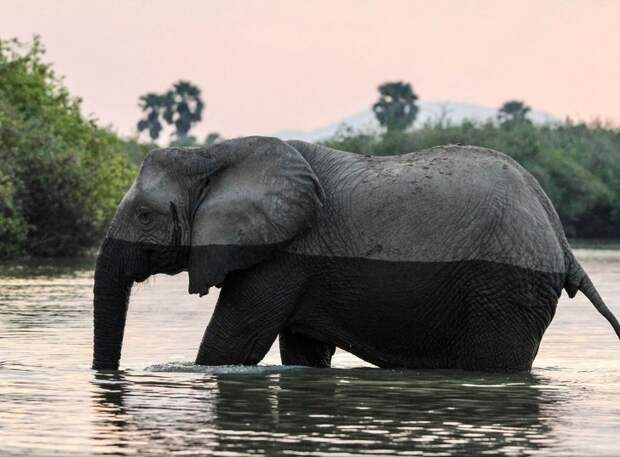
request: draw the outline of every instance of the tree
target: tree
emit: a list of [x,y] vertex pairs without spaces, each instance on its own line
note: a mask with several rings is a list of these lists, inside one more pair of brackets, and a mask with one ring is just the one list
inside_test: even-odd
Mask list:
[[153,141],[157,140],[163,127],[159,119],[163,106],[163,97],[154,93],[149,93],[140,97],[140,103],[139,105],[143,112],[148,112],[146,119],[143,119],[138,122],[137,127],[139,131],[148,130],[150,138]]
[[140,106],[143,112],[147,112],[146,118],[139,121],[137,127],[140,132],[148,129],[150,137],[154,142],[158,137],[163,127],[160,118],[170,125],[174,125],[176,138],[175,143],[184,144],[189,142],[188,135],[192,125],[200,121],[204,107],[200,89],[190,82],[181,80],[174,84],[173,88],[161,95],[149,93],[140,97]]
[[530,121],[527,119],[527,115],[531,110],[531,108],[523,102],[518,100],[511,100],[504,103],[500,108],[498,114],[498,118],[501,122]]
[[372,108],[376,117],[380,124],[386,128],[388,132],[398,130],[406,130],[415,120],[419,110],[416,101],[419,99],[412,89],[410,84],[400,81],[395,82],[387,82],[379,86],[378,90],[380,94],[379,100],[374,104]]
[[36,256],[64,256],[80,254],[92,246],[103,235],[120,199],[131,183],[137,170],[128,160],[124,142],[113,133],[97,126],[95,120],[82,116],[80,99],[72,96],[56,75],[51,65],[44,62],[44,48],[39,38],[35,37],[31,43],[22,43],[17,40],[0,40],[0,258],[24,254]]
[[163,97],[164,109],[163,118],[170,124],[174,124],[176,130],[175,133],[177,139],[182,141],[187,135],[193,124],[201,120],[202,113],[204,106],[201,96],[201,92],[198,87],[187,81],[179,81],[173,85],[173,89],[168,91]]

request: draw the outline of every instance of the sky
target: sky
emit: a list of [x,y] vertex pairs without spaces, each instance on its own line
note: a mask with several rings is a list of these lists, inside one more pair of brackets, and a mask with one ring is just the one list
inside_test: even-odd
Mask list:
[[189,80],[201,87],[206,105],[203,121],[195,133],[202,135],[215,130],[227,137],[254,134],[269,134],[285,129],[314,129],[369,108],[377,97],[376,87],[385,80],[408,80],[421,100],[455,101],[497,106],[514,97],[557,117],[590,121],[598,119],[620,124],[620,0],[518,0],[514,1],[452,0],[376,0],[190,1],[0,0],[0,37],[27,39],[40,34],[47,49],[46,61],[52,62],[72,93],[82,98],[84,111],[124,135],[134,134],[141,115],[137,99],[146,92],[163,92],[179,79]]

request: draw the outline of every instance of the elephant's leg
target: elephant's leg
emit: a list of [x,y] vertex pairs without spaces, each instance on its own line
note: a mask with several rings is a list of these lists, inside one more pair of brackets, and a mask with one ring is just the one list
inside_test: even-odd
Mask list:
[[335,345],[323,342],[302,334],[293,332],[288,328],[284,328],[279,335],[279,341],[281,360],[284,365],[299,365],[315,367],[330,367],[331,363],[331,359],[335,351]]
[[525,336],[525,329],[519,330],[515,327],[516,321],[509,326],[500,324],[494,319],[477,317],[479,323],[474,327],[470,327],[465,340],[465,344],[461,345],[458,360],[456,367],[468,370],[497,371],[526,371],[530,369],[538,347],[539,341],[535,341]]
[[526,371],[530,369],[539,347],[543,334],[553,318],[563,282],[561,276],[551,273],[541,273],[521,268],[495,265],[470,283],[476,292],[471,293],[467,303],[466,331],[459,347],[459,366],[466,369],[504,371]]
[[254,365],[262,360],[291,315],[300,294],[293,269],[270,264],[265,264],[249,270],[231,273],[226,278],[215,309],[202,340],[195,363],[202,365],[228,365],[239,364]]

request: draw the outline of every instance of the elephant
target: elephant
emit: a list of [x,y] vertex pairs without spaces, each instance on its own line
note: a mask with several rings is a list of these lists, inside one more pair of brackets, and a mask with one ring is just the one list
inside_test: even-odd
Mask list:
[[164,148],[151,151],[142,163],[138,176],[119,204],[97,256],[94,283],[94,369],[118,369],[131,285],[157,273],[176,274],[187,270],[190,294],[206,295],[212,286],[222,289],[200,345],[195,363],[203,365],[259,364],[278,336],[282,364],[329,368],[336,346],[382,368],[447,369],[502,371],[529,371],[563,290],[572,298],[581,290],[620,336],[620,325],[573,254],[554,207],[534,177],[511,158],[498,151],[474,146],[446,145],[404,155],[370,156],[339,151],[306,142],[256,136],[227,140],[206,148]]

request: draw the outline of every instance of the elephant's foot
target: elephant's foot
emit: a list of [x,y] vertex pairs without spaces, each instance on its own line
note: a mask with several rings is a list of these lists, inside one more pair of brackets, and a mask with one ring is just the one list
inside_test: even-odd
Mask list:
[[305,335],[293,332],[289,329],[283,329],[279,335],[279,341],[281,360],[284,365],[298,365],[314,367],[330,367],[331,363],[331,359],[335,351],[335,345],[329,343],[325,343]]

